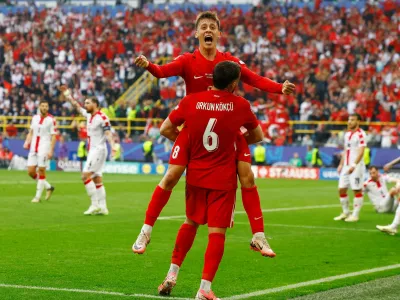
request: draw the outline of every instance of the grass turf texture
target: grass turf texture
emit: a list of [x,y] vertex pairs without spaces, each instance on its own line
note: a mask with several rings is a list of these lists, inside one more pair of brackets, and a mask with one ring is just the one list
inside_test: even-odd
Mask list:
[[[35,194],[36,184],[23,172],[0,171],[0,284],[6,284],[92,290],[137,294],[157,295],[157,287],[163,280],[168,269],[177,231],[182,223],[181,219],[161,220],[156,223],[148,250],[142,257],[131,253],[131,247],[142,225],[145,209],[160,176],[104,175],[110,216],[84,216],[83,212],[90,204],[78,173],[48,172],[47,180],[57,188],[51,201],[38,204],[29,203]],[[376,214],[370,205],[364,206],[359,223],[334,222],[332,218],[340,213],[336,190],[337,182],[288,180],[261,180],[257,181],[263,209],[326,205],[338,206],[303,210],[266,212],[264,216],[267,234],[271,237],[270,244],[277,254],[276,259],[267,259],[249,249],[251,234],[246,214],[235,215],[236,226],[227,233],[225,254],[213,285],[216,295],[222,298],[316,279],[400,263],[399,251],[400,236],[388,236],[374,229],[376,224],[390,224],[393,214]],[[194,245],[182,267],[177,285],[172,296],[194,298],[200,282],[204,253],[208,239],[206,228],[202,227],[198,232]],[[284,299],[363,282],[400,273],[400,269],[390,270],[282,292],[255,297],[251,299]],[[122,298],[117,295],[97,295],[56,291],[29,290],[0,287],[0,299],[109,299]],[[184,178],[175,189],[168,204],[163,211],[162,216],[184,215]],[[243,211],[239,193],[236,211]]]

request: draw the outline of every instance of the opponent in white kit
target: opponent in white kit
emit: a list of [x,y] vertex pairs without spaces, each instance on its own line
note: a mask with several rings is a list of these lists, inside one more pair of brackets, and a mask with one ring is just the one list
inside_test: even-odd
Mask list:
[[40,114],[35,115],[32,119],[29,133],[27,136],[23,147],[26,149],[30,149],[28,157],[28,175],[37,181],[37,187],[36,194],[32,201],[34,203],[40,202],[41,196],[45,187],[47,191],[45,200],[49,200],[54,190],[54,189],[46,180],[46,161],[52,158],[56,141],[56,122],[53,116],[48,114],[49,106],[47,101],[40,101],[39,108]]
[[[369,169],[370,178],[364,182],[364,192],[366,192],[374,207],[377,213],[386,213],[395,211],[398,205],[398,201],[396,197],[400,192],[400,179],[392,177],[387,174],[379,174],[378,168],[372,165]],[[388,191],[387,183],[394,183],[397,184]]]
[[[359,128],[360,116],[357,114],[353,114],[349,116],[348,123],[348,130],[344,136],[344,150],[338,169],[338,173],[340,174],[339,181],[339,189],[340,201],[343,211],[339,216],[334,218],[335,221],[344,220],[347,222],[357,222],[359,219],[359,213],[363,204],[363,195],[362,193],[364,177],[365,165],[363,160],[364,150],[366,146],[366,135],[364,131]],[[349,204],[349,199],[347,193],[349,186],[353,190],[354,196],[353,213],[350,215]]]
[[74,100],[69,89],[65,86],[61,86],[60,89],[67,100],[71,102],[71,103],[81,115],[87,118],[88,148],[88,154],[86,163],[82,173],[82,179],[85,185],[86,190],[91,200],[91,204],[88,210],[83,213],[86,215],[108,215],[108,211],[106,203],[106,192],[102,182],[102,172],[108,153],[106,143],[106,139],[113,150],[115,148],[112,136],[110,122],[107,116],[100,111],[99,102],[95,97],[85,99],[84,104],[85,109],[80,106],[78,102]]

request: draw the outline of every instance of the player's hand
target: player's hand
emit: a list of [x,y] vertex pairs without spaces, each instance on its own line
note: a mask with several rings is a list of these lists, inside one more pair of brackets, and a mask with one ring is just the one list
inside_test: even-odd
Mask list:
[[145,56],[141,55],[135,59],[135,64],[139,67],[143,68],[147,68],[149,66],[149,62]]
[[66,98],[69,98],[71,96],[71,92],[70,91],[66,85],[61,85],[59,88],[59,89]]
[[293,94],[295,90],[296,86],[292,83],[287,80],[283,83],[282,92],[283,94],[288,95]]
[[342,166],[340,164],[337,169],[338,174],[340,174],[342,170]]
[[390,164],[386,164],[386,166],[385,164],[383,168],[385,172],[388,172],[390,170],[391,166]]
[[48,159],[50,160],[53,156],[53,151],[50,151],[47,156]]
[[28,150],[30,146],[29,143],[25,142],[23,146],[24,149]]
[[352,174],[353,170],[354,172],[355,167],[350,167],[348,171],[348,174]]

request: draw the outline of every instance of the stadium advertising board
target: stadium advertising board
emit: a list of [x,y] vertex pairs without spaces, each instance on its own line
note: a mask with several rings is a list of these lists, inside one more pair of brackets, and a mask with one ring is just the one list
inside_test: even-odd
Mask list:
[[254,170],[257,178],[277,178],[296,179],[300,179],[319,180],[319,169],[315,168],[303,168],[273,167],[269,167],[259,166],[252,169]]
[[337,169],[333,168],[322,168],[320,169],[319,178],[321,180],[339,180],[339,175],[337,171]]

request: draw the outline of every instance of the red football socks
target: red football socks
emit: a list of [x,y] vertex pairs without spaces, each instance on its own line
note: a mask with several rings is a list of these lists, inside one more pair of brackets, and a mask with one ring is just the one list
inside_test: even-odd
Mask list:
[[169,191],[162,189],[158,184],[157,186],[153,193],[152,198],[148,206],[148,208],[146,212],[145,224],[152,226],[154,226],[154,225],[162,210],[167,203],[169,199],[172,192],[173,191]]
[[196,227],[188,224],[183,224],[179,230],[178,233],[176,240],[175,246],[172,255],[172,264],[176,264],[180,267],[184,260],[186,256],[186,255],[191,248],[193,244],[196,235],[197,229]]
[[264,226],[263,215],[261,207],[260,199],[256,185],[252,188],[241,188],[242,192],[242,199],[243,205],[248,217],[251,227],[253,235],[258,232],[264,232]]
[[205,261],[203,270],[202,279],[212,282],[218,269],[220,263],[222,259],[224,251],[225,234],[219,233],[210,233],[209,236],[209,240],[207,248],[205,255]]

